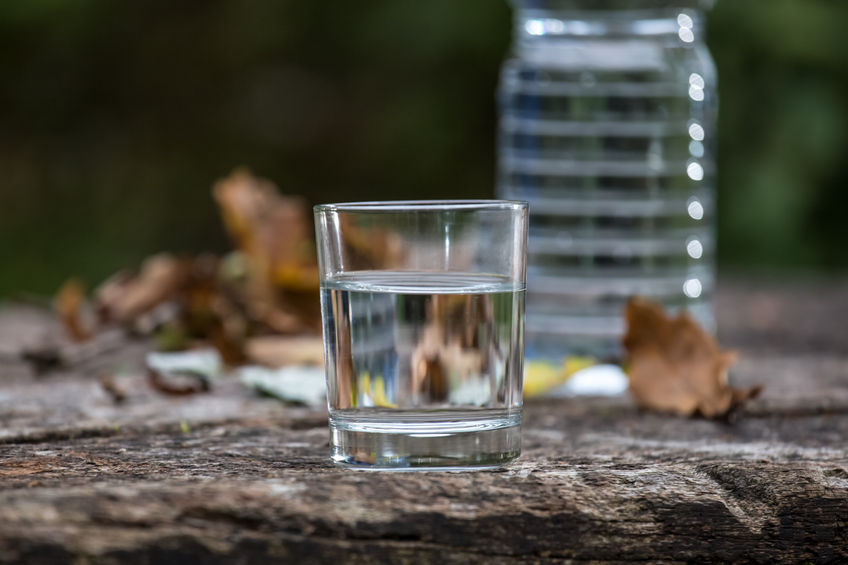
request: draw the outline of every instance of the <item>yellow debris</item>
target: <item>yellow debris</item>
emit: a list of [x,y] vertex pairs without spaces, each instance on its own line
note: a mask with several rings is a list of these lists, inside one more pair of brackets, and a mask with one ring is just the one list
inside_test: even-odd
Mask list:
[[561,365],[544,361],[529,361],[525,365],[523,393],[525,397],[539,396],[564,383],[577,372],[594,365],[598,362],[592,357],[570,356],[564,359]]

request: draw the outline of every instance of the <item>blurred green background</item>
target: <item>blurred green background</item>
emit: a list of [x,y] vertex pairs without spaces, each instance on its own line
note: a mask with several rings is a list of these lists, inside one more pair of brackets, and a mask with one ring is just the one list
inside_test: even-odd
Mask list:
[[[504,0],[376,0],[368,2],[267,0],[117,2],[113,0],[29,0],[0,4],[0,297],[23,290],[51,294],[68,275],[80,275],[92,284],[158,250],[193,251],[229,248],[208,190],[213,181],[242,164],[277,182],[285,192],[305,194],[312,202],[388,198],[492,197],[494,181],[495,89],[498,71],[510,41],[511,11]],[[848,266],[847,180],[848,131],[848,56],[843,27],[848,18],[848,3],[843,0],[720,0],[709,18],[708,41],[719,68],[721,105],[719,157],[719,261],[723,268],[779,270],[841,269]]]

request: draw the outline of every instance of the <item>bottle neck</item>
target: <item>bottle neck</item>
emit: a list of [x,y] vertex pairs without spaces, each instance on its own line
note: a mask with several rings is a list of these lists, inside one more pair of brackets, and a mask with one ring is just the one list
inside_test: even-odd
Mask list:
[[538,44],[553,40],[578,39],[656,39],[671,42],[678,42],[685,46],[703,41],[703,12],[694,6],[694,1],[683,7],[665,7],[654,9],[629,9],[625,10],[609,9],[570,9],[572,5],[579,4],[586,5],[592,2],[540,2],[525,1],[516,3],[515,18],[515,41],[519,47],[524,44]]

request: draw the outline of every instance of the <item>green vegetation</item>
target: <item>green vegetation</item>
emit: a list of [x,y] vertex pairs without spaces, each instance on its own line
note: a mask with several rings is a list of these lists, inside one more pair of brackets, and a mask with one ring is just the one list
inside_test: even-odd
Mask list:
[[[92,282],[157,250],[220,250],[227,245],[208,191],[212,182],[242,163],[278,183],[285,192],[305,194],[312,202],[385,198],[489,197],[494,183],[495,83],[509,41],[512,15],[502,0],[381,0],[367,3],[255,0],[194,3],[32,0],[0,3],[0,194],[0,297],[23,289],[50,294],[67,275],[77,274]],[[709,40],[720,70],[722,100],[720,158],[720,260],[725,266],[794,267],[848,267],[848,222],[841,217],[848,201],[842,160],[848,146],[848,54],[839,29],[848,18],[848,3],[834,0],[720,0],[710,19]]]

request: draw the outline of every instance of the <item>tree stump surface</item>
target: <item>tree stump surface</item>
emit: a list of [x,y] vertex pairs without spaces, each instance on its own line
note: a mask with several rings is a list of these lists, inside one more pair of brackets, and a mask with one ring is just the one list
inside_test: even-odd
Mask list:
[[[627,397],[533,400],[526,402],[521,459],[500,470],[475,472],[377,473],[336,468],[328,459],[326,413],[257,396],[234,379],[221,379],[209,393],[174,398],[149,388],[140,365],[147,345],[109,334],[81,347],[62,342],[51,316],[31,307],[5,306],[0,317],[0,562],[66,563],[271,562],[421,563],[560,562],[731,562],[848,563],[848,293],[846,282],[802,281],[788,285],[737,279],[719,285],[718,306],[722,345],[741,349],[741,361],[731,373],[737,385],[765,383],[765,392],[733,424],[639,412]],[[40,359],[41,373],[21,359],[21,350],[54,339],[59,345],[60,359]],[[112,373],[127,397],[119,404],[101,384],[100,376]]]

